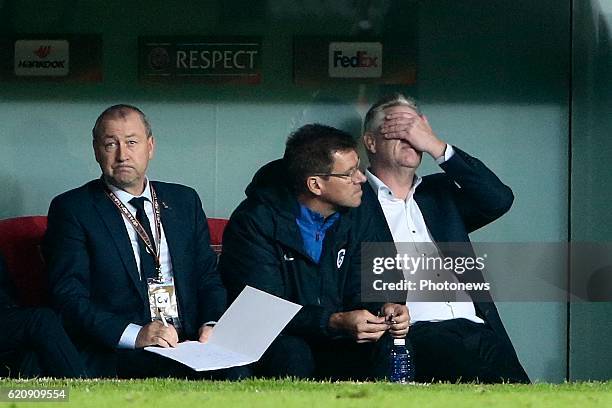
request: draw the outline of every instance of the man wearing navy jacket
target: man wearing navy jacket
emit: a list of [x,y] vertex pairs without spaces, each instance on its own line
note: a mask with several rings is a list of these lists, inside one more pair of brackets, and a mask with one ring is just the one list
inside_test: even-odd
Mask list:
[[56,197],[50,205],[44,248],[54,302],[66,323],[67,329],[85,356],[89,371],[96,376],[144,377],[153,376],[191,376],[191,372],[174,362],[141,350],[147,346],[173,347],[181,340],[206,341],[214,324],[226,309],[226,293],[216,269],[216,256],[210,248],[208,226],[200,199],[194,190],[182,185],[150,181],[146,176],[147,167],[154,154],[155,143],[148,120],[137,107],[126,105],[115,105],[105,110],[98,118],[92,132],[95,157],[102,171],[102,177]]
[[[374,217],[379,223],[389,225],[388,233],[396,243],[410,243],[415,249],[435,243],[440,252],[444,252],[444,243],[465,243],[464,247],[468,254],[474,255],[468,234],[498,218],[508,211],[513,201],[513,193],[483,163],[459,149],[449,145],[438,138],[414,102],[399,93],[384,97],[372,106],[365,117],[363,141],[370,161],[370,167],[366,172],[367,181],[363,198],[362,211],[368,210],[367,217]],[[495,306],[488,292],[480,293],[456,293],[448,299],[458,297],[468,301],[412,301],[409,296],[407,304],[411,318],[411,325],[408,337],[414,351],[416,379],[425,382],[435,381],[530,382],[518,359]],[[434,158],[445,173],[420,177],[415,174],[424,152]],[[477,270],[455,277],[456,281],[469,280],[483,282],[483,275]],[[450,255],[439,252],[438,256]]]
[[[388,374],[390,337],[404,337],[408,327],[408,315],[405,305],[382,301],[368,304],[361,303],[360,253],[363,236],[357,233],[354,212],[361,202],[362,184],[367,180],[361,171],[355,142],[351,136],[335,128],[318,124],[309,124],[298,129],[288,138],[283,159],[269,163],[259,170],[246,191],[247,197],[233,213],[224,234],[224,244],[219,266],[230,297],[235,298],[245,285],[250,285],[303,306],[255,367],[257,375],[276,377],[324,378],[343,379],[385,378]],[[371,241],[377,241],[380,229],[364,227]]]

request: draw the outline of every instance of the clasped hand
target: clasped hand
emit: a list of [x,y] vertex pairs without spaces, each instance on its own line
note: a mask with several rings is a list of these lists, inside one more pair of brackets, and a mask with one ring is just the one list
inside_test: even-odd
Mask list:
[[[164,348],[171,347],[175,347],[179,342],[178,334],[174,326],[170,324],[166,326],[160,321],[155,320],[141,328],[137,336],[136,343],[136,348],[143,348],[149,346],[159,346]],[[198,334],[198,341],[205,344],[212,333],[213,327],[204,325],[200,327]]]
[[387,303],[382,306],[378,317],[365,309],[338,313],[334,314],[330,320],[330,327],[342,330],[349,333],[358,343],[376,342],[387,330],[392,337],[402,338],[407,335],[409,324],[409,315],[406,305],[391,303]]

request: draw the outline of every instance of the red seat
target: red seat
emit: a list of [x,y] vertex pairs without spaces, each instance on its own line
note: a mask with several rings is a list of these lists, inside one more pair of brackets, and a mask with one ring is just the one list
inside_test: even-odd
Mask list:
[[208,218],[208,223],[210,234],[210,244],[214,251],[218,254],[221,252],[222,244],[223,233],[228,221],[227,219],[217,218]]
[[47,226],[47,216],[27,216],[0,220],[0,251],[5,259],[8,270],[16,288],[19,304],[26,306],[36,306],[48,304],[48,284],[47,277],[44,271],[44,265],[40,249],[40,244]]
[[[25,306],[36,306],[48,304],[48,280],[44,270],[44,264],[40,249],[40,245],[47,226],[47,216],[25,216],[0,220],[0,250],[6,261],[7,267],[17,290],[18,303]],[[211,240],[211,246],[216,253],[220,253],[223,233],[228,220],[217,218],[208,218]]]

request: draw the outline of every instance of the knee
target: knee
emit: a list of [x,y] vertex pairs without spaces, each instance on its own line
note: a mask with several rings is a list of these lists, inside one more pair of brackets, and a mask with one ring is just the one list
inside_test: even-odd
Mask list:
[[246,379],[252,377],[253,373],[251,367],[247,365],[247,366],[232,367],[224,370],[222,377],[224,380],[233,381],[237,381]]
[[48,335],[55,332],[59,329],[63,329],[61,321],[56,313],[52,310],[48,308],[29,308],[27,311],[27,315],[26,319],[27,323],[27,332],[34,337],[41,336],[48,337]]
[[267,377],[276,377],[280,378],[285,377],[308,378],[312,378],[315,370],[315,363],[311,348],[305,340],[299,337],[293,336],[279,336],[271,345],[262,358],[256,370],[257,374]]

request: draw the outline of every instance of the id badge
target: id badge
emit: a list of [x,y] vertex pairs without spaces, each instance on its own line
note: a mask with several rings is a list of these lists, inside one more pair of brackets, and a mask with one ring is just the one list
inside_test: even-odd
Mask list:
[[162,283],[156,280],[150,279],[147,282],[150,311],[152,320],[169,320],[171,323],[174,319],[178,319],[178,308],[174,285],[172,279],[166,282]]

